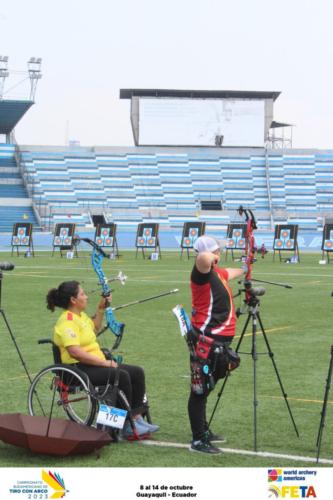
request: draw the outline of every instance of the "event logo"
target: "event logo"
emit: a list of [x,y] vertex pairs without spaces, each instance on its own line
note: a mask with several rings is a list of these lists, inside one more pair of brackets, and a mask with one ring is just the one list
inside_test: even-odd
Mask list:
[[[269,485],[268,492],[268,498],[316,498],[317,496],[314,486],[304,484],[307,479],[315,477],[318,471],[305,469],[279,469],[275,468],[273,469],[268,469],[268,483],[279,483]],[[295,484],[296,483],[301,483],[301,485]],[[290,484],[291,481],[294,484]]]
[[283,470],[281,469],[269,469],[268,472],[268,482],[281,482],[282,480],[282,474]]
[[61,499],[69,492],[66,490],[64,480],[58,473],[42,470],[41,479],[34,479],[33,477],[28,479],[19,479],[15,481],[9,489],[9,494],[20,500],[45,499]]
[[59,474],[50,472],[49,470],[48,474],[46,471],[42,470],[42,478],[44,482],[48,484],[54,491],[54,493],[48,498],[56,499],[63,498],[67,492],[65,488],[65,484],[63,479]]
[[278,498],[280,495],[280,491],[278,487],[273,485],[268,490],[269,495],[267,496],[270,498]]
[[268,498],[316,498],[317,496],[315,490],[313,486],[294,486],[284,485],[280,487],[274,485],[269,487],[268,491],[269,495]]

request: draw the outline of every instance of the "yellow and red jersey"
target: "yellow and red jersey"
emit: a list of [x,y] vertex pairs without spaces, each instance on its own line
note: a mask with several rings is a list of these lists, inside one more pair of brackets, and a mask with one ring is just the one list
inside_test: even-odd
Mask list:
[[81,312],[80,315],[67,311],[63,311],[55,325],[53,341],[59,347],[61,355],[61,362],[71,364],[79,362],[76,359],[71,357],[66,348],[70,346],[79,346],[84,350],[99,357],[101,359],[106,359],[97,341],[94,329],[94,324],[92,320],[85,312]]

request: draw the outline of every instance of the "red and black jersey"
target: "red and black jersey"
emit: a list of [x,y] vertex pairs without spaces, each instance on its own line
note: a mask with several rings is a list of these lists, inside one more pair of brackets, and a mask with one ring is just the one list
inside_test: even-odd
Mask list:
[[201,273],[194,265],[191,275],[192,305],[192,325],[203,334],[210,336],[224,336],[233,337],[235,333],[236,321],[232,292],[228,284],[228,273],[226,269],[222,269],[215,266],[207,273]]

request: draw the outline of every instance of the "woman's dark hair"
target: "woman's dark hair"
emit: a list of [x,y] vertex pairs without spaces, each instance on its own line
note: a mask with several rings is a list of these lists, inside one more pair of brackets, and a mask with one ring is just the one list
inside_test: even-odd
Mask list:
[[60,284],[58,288],[54,288],[49,291],[46,298],[47,308],[53,312],[55,309],[55,307],[59,307],[65,309],[69,307],[71,297],[77,297],[79,290],[80,283],[76,281],[68,281]]

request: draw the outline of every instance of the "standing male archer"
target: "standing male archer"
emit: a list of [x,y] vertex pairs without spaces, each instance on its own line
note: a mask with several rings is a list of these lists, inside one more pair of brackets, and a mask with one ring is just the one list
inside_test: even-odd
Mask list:
[[[236,316],[232,293],[227,281],[243,276],[244,269],[228,268],[222,268],[218,267],[221,251],[219,242],[215,238],[207,236],[200,236],[193,245],[197,255],[191,275],[192,309],[192,330],[191,334],[194,345],[197,345],[200,335],[214,339],[213,350],[222,345],[229,346],[235,334],[236,322]],[[192,382],[188,405],[188,411],[192,434],[192,442],[189,450],[213,454],[217,454],[222,451],[211,443],[217,441],[224,442],[225,438],[215,435],[208,427],[206,412],[207,399],[210,389],[206,389],[200,395]],[[211,374],[215,382],[225,376],[226,370],[225,362],[220,355],[215,360]]]

